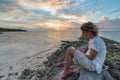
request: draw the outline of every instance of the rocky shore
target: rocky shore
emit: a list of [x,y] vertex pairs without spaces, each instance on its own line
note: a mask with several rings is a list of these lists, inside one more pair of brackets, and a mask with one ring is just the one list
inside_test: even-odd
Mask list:
[[[78,41],[62,41],[62,43],[60,47],[55,51],[51,53],[49,53],[48,58],[47,56],[46,60],[41,63],[38,64],[38,63],[34,65],[37,65],[37,68],[33,69],[29,68],[26,68],[22,71],[20,75],[16,74],[17,75],[18,75],[17,79],[20,80],[60,80],[60,72],[65,68],[63,67],[55,67],[55,64],[60,62],[64,61],[65,55],[64,57],[65,53],[65,52],[67,48],[68,47],[72,46],[77,47],[81,47],[85,48],[88,43],[88,40],[84,38],[80,37]],[[104,38],[102,39],[104,40],[107,47],[108,53],[107,51],[107,56],[105,60],[104,67],[103,65],[103,70],[101,74],[98,74],[94,72],[89,72],[84,70],[80,68],[79,67],[75,69],[75,71],[74,75],[68,78],[67,80],[120,80],[120,43],[115,41]],[[75,67],[74,64],[71,68],[73,69]],[[1,79],[4,76],[0,76]],[[85,75],[87,74],[88,76]],[[96,75],[96,79],[95,77]]]

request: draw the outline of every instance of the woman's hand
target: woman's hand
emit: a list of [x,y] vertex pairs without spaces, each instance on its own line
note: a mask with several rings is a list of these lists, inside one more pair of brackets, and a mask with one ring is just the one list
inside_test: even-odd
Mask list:
[[78,50],[83,53],[85,54],[86,53],[85,49],[77,48],[75,49]]

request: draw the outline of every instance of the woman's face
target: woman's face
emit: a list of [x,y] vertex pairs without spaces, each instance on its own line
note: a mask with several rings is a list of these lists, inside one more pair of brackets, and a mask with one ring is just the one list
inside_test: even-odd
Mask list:
[[82,36],[89,38],[91,37],[91,32],[83,31],[82,32]]

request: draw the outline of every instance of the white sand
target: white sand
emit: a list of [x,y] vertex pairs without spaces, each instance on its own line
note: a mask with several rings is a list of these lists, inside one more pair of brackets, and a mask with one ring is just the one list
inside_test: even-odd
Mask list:
[[0,79],[1,80],[19,80],[17,78],[21,73],[24,69],[29,68],[33,70],[36,70],[37,69],[39,64],[40,64],[44,61],[45,61],[47,56],[48,56],[53,52],[57,50],[58,48],[50,50],[49,51],[41,52],[29,57],[25,57],[18,61],[18,62],[8,65],[1,69],[0,70],[0,76],[5,76]]

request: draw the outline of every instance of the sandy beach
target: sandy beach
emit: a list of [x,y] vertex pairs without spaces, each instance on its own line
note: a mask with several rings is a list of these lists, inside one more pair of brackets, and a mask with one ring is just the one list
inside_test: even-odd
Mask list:
[[18,62],[11,64],[7,66],[2,69],[0,69],[0,80],[19,80],[17,79],[19,75],[20,76],[21,73],[24,69],[29,68],[33,70],[37,70],[36,69],[40,67],[38,66],[41,66],[44,60],[45,62],[47,58],[46,57],[50,55],[50,54],[56,50],[57,50],[57,48],[55,49],[56,48],[46,51],[38,53],[37,53],[34,55],[29,57],[25,57],[18,61]]

